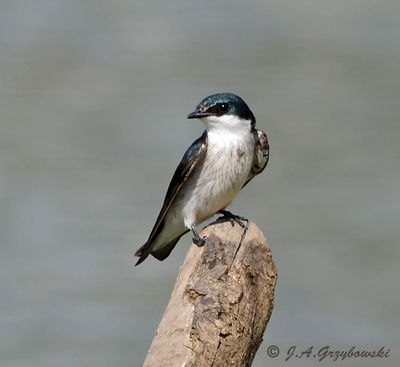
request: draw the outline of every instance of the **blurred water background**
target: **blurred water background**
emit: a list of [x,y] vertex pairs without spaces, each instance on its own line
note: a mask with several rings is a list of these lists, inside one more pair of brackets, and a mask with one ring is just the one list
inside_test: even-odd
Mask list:
[[243,97],[255,113],[258,127],[268,132],[271,146],[271,159],[266,171],[249,185],[235,201],[231,209],[256,221],[267,235],[279,273],[275,309],[253,366],[321,365],[309,360],[283,362],[283,358],[269,359],[266,354],[267,345],[278,344],[283,354],[290,345],[373,348],[385,347],[392,349],[388,360],[347,360],[341,366],[398,366],[400,361],[400,248],[400,102],[400,3],[396,1],[345,0],[329,1],[301,0],[203,1],[94,1],[38,0],[34,1],[0,1],[0,363],[1,367],[140,366],[168,300],[178,269],[190,244],[190,236],[185,236],[168,259],[162,263],[151,258],[135,269],[133,251],[146,240],[162,202],[171,175],[187,146],[204,131],[201,122],[184,119],[204,96],[221,91],[231,91]]

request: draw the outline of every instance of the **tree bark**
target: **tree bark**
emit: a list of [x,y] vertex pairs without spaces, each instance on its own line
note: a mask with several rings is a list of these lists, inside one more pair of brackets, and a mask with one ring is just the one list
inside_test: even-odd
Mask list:
[[208,237],[203,248],[192,245],[180,270],[170,300],[147,355],[144,366],[149,367],[169,366],[202,367],[250,366],[260,344],[274,305],[274,291],[277,274],[266,239],[258,227],[253,223],[249,223],[247,234],[238,224],[233,225],[229,222],[215,223],[207,226],[200,235]]

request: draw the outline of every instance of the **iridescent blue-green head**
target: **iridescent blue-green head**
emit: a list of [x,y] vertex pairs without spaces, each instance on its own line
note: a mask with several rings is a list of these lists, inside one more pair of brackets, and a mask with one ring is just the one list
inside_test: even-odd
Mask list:
[[211,95],[202,100],[196,107],[195,111],[194,111],[188,115],[188,119],[200,119],[204,122],[208,129],[248,129],[253,130],[255,126],[256,120],[251,110],[242,98],[232,93],[220,93]]

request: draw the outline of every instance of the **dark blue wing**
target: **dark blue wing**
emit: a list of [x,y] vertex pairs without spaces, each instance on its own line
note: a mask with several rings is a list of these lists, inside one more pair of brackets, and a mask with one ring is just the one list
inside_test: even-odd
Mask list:
[[174,174],[168,188],[163,205],[148,240],[145,245],[138,250],[135,255],[137,256],[141,256],[146,253],[149,248],[162,230],[164,224],[164,220],[167,213],[187,179],[190,175],[195,167],[197,165],[204,160],[205,155],[207,148],[207,133],[205,130],[201,137],[192,143],[185,153]]

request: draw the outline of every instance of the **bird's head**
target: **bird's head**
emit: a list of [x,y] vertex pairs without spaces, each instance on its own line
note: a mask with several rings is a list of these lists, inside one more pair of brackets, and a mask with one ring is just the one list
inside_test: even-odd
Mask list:
[[255,118],[251,110],[241,97],[231,93],[219,93],[217,94],[211,95],[202,100],[196,107],[195,111],[189,114],[187,118],[190,119],[201,119],[206,126],[208,130],[248,130],[250,131],[254,129],[255,123]]

